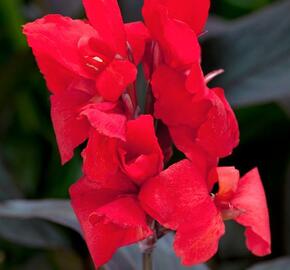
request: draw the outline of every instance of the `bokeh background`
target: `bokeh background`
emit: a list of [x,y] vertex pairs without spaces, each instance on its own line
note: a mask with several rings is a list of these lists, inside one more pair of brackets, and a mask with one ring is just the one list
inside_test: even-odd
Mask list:
[[[49,96],[31,52],[21,32],[21,25],[48,13],[59,13],[77,18],[85,16],[80,0],[0,0],[0,270],[86,270],[93,269],[84,243],[79,233],[68,203],[68,188],[80,175],[80,161],[77,156],[67,165],[61,167],[49,113]],[[244,245],[243,231],[238,225],[227,223],[228,233],[221,242],[218,254],[207,264],[189,269],[238,270],[248,269],[255,270],[280,270],[290,269],[290,230],[290,99],[290,0],[213,0],[207,31],[201,38],[203,49],[203,64],[205,72],[224,67],[225,73],[211,83],[225,88],[228,99],[234,108],[240,125],[241,135],[241,143],[232,156],[222,161],[224,165],[234,165],[244,173],[255,166],[259,167],[266,191],[270,213],[273,242],[273,254],[264,258],[256,258],[247,251]],[[170,235],[158,245],[154,261],[157,269],[185,269],[178,266],[178,260],[171,252]],[[118,253],[106,269],[134,269],[134,263],[141,261],[135,246]],[[141,0],[119,0],[125,22],[140,19]]]

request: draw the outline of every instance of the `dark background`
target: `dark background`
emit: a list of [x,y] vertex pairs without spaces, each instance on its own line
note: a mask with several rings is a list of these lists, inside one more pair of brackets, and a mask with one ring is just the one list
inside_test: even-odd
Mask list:
[[[78,233],[73,230],[52,222],[67,224],[69,219],[64,201],[57,201],[61,206],[55,207],[56,201],[42,201],[43,205],[39,208],[25,200],[37,200],[50,198],[68,199],[68,186],[79,178],[80,172],[80,161],[77,156],[67,165],[61,167],[49,113],[48,93],[30,50],[21,32],[21,25],[47,13],[59,13],[77,18],[85,16],[79,0],[0,0],[0,202],[0,255],[0,269],[10,270],[83,270],[92,269],[85,245]],[[224,68],[226,72],[211,84],[224,86],[228,98],[235,110],[240,125],[241,135],[241,143],[230,158],[223,160],[222,164],[234,165],[244,173],[255,166],[259,167],[266,191],[270,213],[273,243],[273,254],[264,258],[256,258],[245,249],[241,228],[231,223],[228,224],[228,234],[221,242],[219,254],[207,264],[211,269],[226,270],[241,270],[263,261],[268,262],[250,269],[290,269],[290,259],[280,257],[290,255],[290,129],[289,121],[290,105],[290,1],[254,0],[213,0],[207,34],[202,36],[204,68],[206,72],[219,68]],[[138,20],[140,16],[141,1],[135,0],[119,0],[125,21]],[[166,263],[172,267],[175,256],[166,254],[154,257],[163,270]],[[129,269],[122,254],[115,258],[118,267],[111,265],[108,269]],[[7,206],[6,199],[22,199],[19,204]],[[56,220],[54,210],[60,210],[57,214],[62,221]],[[205,265],[195,269],[206,269]],[[128,251],[127,255],[135,257]],[[43,218],[44,214],[51,217]],[[66,213],[68,218],[64,221]]]

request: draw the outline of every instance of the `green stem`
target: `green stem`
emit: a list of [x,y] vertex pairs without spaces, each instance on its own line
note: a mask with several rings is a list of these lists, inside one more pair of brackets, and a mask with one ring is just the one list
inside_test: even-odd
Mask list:
[[144,252],[143,252],[142,256],[143,264],[143,270],[153,270],[152,257],[152,253],[153,249],[149,249],[151,250],[148,250]]
[[154,233],[150,236],[139,243],[140,248],[142,253],[143,269],[144,270],[153,270],[152,254],[156,243],[157,242],[156,225],[155,221],[152,220],[151,223],[151,228]]
[[28,49],[21,27],[24,22],[23,16],[22,15],[20,11],[21,9],[21,4],[19,0],[0,0],[0,17],[7,35],[11,42],[12,42],[14,49],[19,50],[26,50]]

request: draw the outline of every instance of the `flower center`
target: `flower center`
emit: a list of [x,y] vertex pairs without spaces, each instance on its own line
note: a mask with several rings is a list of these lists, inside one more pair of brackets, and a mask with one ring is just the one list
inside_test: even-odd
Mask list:
[[80,53],[80,54],[84,61],[84,63],[89,69],[95,73],[99,73],[100,72],[112,61],[115,56],[114,52],[110,49],[108,45],[103,42],[102,40],[92,37],[87,36],[83,36],[80,40],[79,39],[78,46]]
[[234,207],[230,202],[218,200],[216,196],[214,199],[214,203],[215,202],[217,208],[220,210],[223,220],[231,220],[236,218],[245,212],[244,211],[244,210]]

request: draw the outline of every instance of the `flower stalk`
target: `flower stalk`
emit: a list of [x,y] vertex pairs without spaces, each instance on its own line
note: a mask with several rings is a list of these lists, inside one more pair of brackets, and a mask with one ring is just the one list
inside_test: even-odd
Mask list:
[[155,222],[153,221],[151,224],[151,229],[152,227],[153,234],[139,243],[142,255],[142,260],[143,270],[153,270],[153,253],[155,246],[156,243],[158,239],[157,238],[157,230],[156,232],[157,227]]
[[143,268],[141,269],[146,270],[153,270],[152,256],[153,250],[153,249],[145,251],[142,254],[142,258]]

